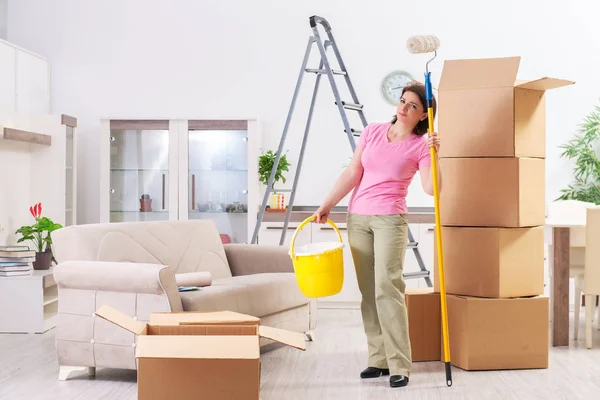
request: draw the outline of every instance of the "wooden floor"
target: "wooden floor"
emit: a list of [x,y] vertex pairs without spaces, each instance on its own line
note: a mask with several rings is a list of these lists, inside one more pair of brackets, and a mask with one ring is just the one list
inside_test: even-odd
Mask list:
[[[444,384],[445,374],[441,362],[414,364],[409,386],[405,388],[391,389],[386,378],[367,381],[360,380],[357,375],[365,365],[365,346],[359,311],[350,310],[320,310],[316,341],[309,344],[306,352],[280,347],[271,349],[263,354],[261,400],[370,399],[545,399],[600,399],[600,331],[594,330],[594,349],[585,349],[583,338],[566,348],[550,348],[550,368],[546,370],[471,372],[453,368],[453,386],[449,388]],[[58,370],[54,350],[54,330],[42,335],[0,335],[0,399],[15,400],[67,399],[72,400],[118,399],[136,400],[136,371],[98,369],[95,379],[79,374],[65,382],[57,381]],[[580,334],[584,333],[582,321]]]

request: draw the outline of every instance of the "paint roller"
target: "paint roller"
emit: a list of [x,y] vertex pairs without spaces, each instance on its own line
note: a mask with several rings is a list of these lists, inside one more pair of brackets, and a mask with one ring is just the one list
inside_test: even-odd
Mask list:
[[[438,173],[437,155],[435,147],[431,147],[430,152],[432,163],[432,174],[434,194],[435,216],[435,228],[439,270],[441,306],[442,312],[442,321],[444,348],[444,357],[446,376],[446,381],[448,386],[452,386],[449,340],[447,310],[444,263],[440,217]],[[432,87],[430,78],[429,63],[435,59],[440,45],[440,41],[437,37],[430,35],[425,36],[412,36],[407,41],[407,47],[409,52],[413,54],[430,53],[434,52],[434,56],[426,63],[425,82],[426,95],[428,118],[428,126],[429,136],[434,130],[434,117],[432,101],[433,100]]]
[[438,38],[430,35],[431,36],[414,36],[410,37],[407,41],[407,48],[410,53],[415,54],[435,52],[439,49],[440,43]]
[[[432,98],[433,100],[432,88],[430,78],[430,72],[428,68],[430,62],[436,58],[440,43],[439,39],[435,36],[431,35],[423,35],[419,36],[411,36],[407,41],[407,47],[409,52],[413,54],[434,53],[434,55],[426,64],[425,80],[428,115],[430,133],[433,132],[433,115]],[[437,178],[436,174],[435,178]]]

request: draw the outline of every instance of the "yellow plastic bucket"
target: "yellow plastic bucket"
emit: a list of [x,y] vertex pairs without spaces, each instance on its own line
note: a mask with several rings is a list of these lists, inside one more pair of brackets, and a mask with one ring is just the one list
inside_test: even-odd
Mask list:
[[326,220],[336,231],[339,242],[330,242],[312,243],[295,248],[296,237],[303,227],[310,222],[316,219],[313,215],[305,220],[299,225],[294,234],[290,246],[290,255],[292,259],[296,277],[300,290],[306,297],[313,298],[324,297],[334,295],[340,292],[342,288],[344,279],[343,252],[344,244],[339,230],[335,224],[330,220]]

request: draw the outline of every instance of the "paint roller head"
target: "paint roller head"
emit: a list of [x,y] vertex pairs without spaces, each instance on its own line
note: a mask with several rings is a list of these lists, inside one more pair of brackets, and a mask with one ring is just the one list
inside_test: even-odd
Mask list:
[[440,45],[440,41],[436,36],[430,35],[422,35],[418,36],[411,36],[407,41],[407,47],[409,52],[413,54],[426,53],[437,51]]

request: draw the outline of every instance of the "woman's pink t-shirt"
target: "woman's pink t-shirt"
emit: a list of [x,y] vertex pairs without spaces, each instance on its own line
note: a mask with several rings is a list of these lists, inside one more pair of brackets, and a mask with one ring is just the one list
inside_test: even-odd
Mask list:
[[362,178],[352,194],[348,208],[349,213],[365,215],[390,215],[407,213],[406,197],[409,186],[415,174],[421,166],[427,166],[431,165],[430,153],[426,137],[414,134],[400,142],[388,142],[387,133],[391,123],[373,123],[366,126],[357,143],[357,147],[364,148],[361,160],[364,171]]

